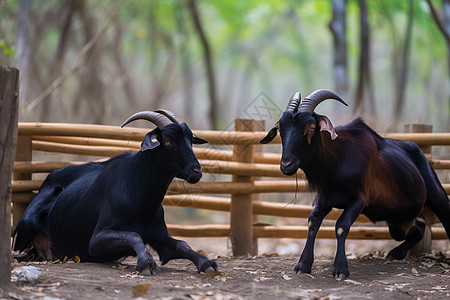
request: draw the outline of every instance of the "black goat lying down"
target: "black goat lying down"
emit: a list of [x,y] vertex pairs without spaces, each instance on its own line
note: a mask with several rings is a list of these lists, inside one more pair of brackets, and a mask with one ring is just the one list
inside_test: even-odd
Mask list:
[[345,241],[351,225],[361,213],[365,215],[373,222],[383,220],[387,221],[391,235],[395,240],[404,242],[390,251],[387,257],[391,259],[404,259],[408,250],[423,238],[425,223],[418,219],[424,207],[428,206],[436,213],[450,238],[450,207],[449,200],[432,167],[416,144],[409,142],[382,138],[359,118],[343,126],[334,128],[329,119],[314,112],[315,107],[326,99],[334,99],[346,104],[337,94],[326,90],[319,90],[310,94],[300,103],[300,92],[293,95],[285,111],[279,121],[260,142],[264,144],[273,141],[279,129],[282,141],[282,157],[280,167],[282,172],[287,175],[293,175],[299,168],[303,170],[311,187],[318,192],[314,202],[314,208],[308,220],[309,231],[305,247],[298,263],[295,268],[295,272],[310,273],[314,257],[314,241],[318,230],[325,216],[334,208],[344,209],[336,223],[335,228],[337,246],[333,274],[336,279],[347,279],[349,273],[345,250]]
[[144,119],[154,123],[157,127],[146,135],[139,152],[122,154],[103,162],[93,162],[82,165],[71,166],[55,171],[48,175],[38,194],[32,201],[17,225],[14,250],[22,251],[31,244],[35,236],[44,234],[48,241],[39,252],[49,259],[78,256],[83,261],[103,262],[115,260],[128,255],[137,255],[137,270],[145,275],[152,275],[156,270],[156,263],[146,247],[146,243],[156,250],[163,264],[173,259],[184,258],[191,260],[196,266],[198,270],[206,272],[217,271],[217,264],[193,250],[186,242],[174,239],[169,235],[164,219],[164,212],[161,203],[173,178],[178,177],[190,183],[197,183],[202,176],[201,167],[192,149],[192,143],[199,144],[207,142],[193,135],[186,123],[180,122],[170,111],[159,110],[155,112],[147,111],[136,113],[124,122],[123,126],[137,119]]

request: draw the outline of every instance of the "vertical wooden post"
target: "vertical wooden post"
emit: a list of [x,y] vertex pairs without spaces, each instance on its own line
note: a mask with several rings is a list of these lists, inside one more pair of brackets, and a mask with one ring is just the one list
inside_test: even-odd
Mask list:
[[[431,227],[435,221],[436,217],[434,213],[431,209],[425,208],[418,218],[425,220],[426,226],[423,239],[417,244],[409,251],[409,255],[419,255],[425,253],[431,253],[432,240],[431,237]],[[432,124],[404,124],[404,133],[432,133]],[[431,146],[425,146],[420,148],[429,161],[431,158]]]
[[11,279],[11,183],[17,134],[18,112],[19,73],[16,68],[0,67],[0,118],[2,125],[0,129],[0,216],[0,295],[4,292],[3,287],[9,288]]
[[[15,161],[32,161],[32,136],[17,136],[17,143]],[[18,203],[14,201],[14,194],[12,198],[13,205],[12,209],[13,221],[13,227],[15,227],[23,214],[28,205],[24,203]],[[30,173],[13,173],[13,180],[32,180],[32,174]],[[22,194],[28,194],[32,192],[23,192]]]
[[[255,199],[255,196],[251,194],[232,194],[231,197],[230,220],[230,238],[232,245],[233,256],[252,255],[257,255],[257,240],[253,236],[253,210],[252,204]],[[254,152],[254,146],[251,144],[242,144],[240,145],[234,145],[233,152],[233,161],[250,163],[253,162]],[[235,122],[235,131],[254,131],[260,127],[256,127],[264,121],[237,119]],[[254,179],[250,176],[246,176],[232,175],[232,182],[253,182]]]

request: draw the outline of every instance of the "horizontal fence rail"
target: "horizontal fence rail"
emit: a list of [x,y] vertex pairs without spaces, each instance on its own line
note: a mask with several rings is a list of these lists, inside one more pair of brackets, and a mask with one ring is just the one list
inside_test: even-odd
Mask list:
[[[306,238],[308,233],[307,226],[276,226],[257,223],[258,215],[307,219],[312,210],[312,206],[296,205],[257,200],[257,195],[265,193],[298,193],[309,192],[308,186],[304,173],[300,170],[294,175],[289,177],[282,174],[279,168],[281,157],[279,153],[263,153],[258,143],[267,133],[262,131],[242,131],[242,125],[253,126],[255,121],[237,120],[236,127],[241,129],[234,131],[193,130],[194,134],[209,141],[209,146],[194,147],[194,151],[201,164],[203,173],[231,175],[231,181],[202,181],[194,185],[178,180],[173,180],[162,205],[230,212],[230,224],[216,225],[211,224],[191,226],[168,224],[169,231],[174,236],[197,237],[230,237],[233,244],[239,244],[239,232],[235,231],[234,219],[247,219],[245,239],[270,238]],[[128,151],[138,151],[142,140],[149,130],[140,128],[120,128],[116,126],[71,124],[20,122],[18,132],[18,148],[14,165],[14,179],[12,183],[13,199],[13,227],[17,222],[27,205],[37,193],[44,180],[35,178],[32,174],[47,173],[71,165],[76,165],[86,163],[79,156],[95,157],[100,161]],[[450,145],[450,133],[388,133],[382,137],[411,141],[422,147]],[[371,221],[362,214],[351,229],[348,239],[391,239],[388,228],[384,226],[361,226]],[[77,155],[77,160],[58,160],[42,161],[32,159],[32,152],[55,153]],[[450,160],[432,160],[430,154],[426,154],[435,170],[450,170]],[[318,233],[318,238],[335,239],[335,229],[331,226],[322,226]],[[447,239],[444,229],[434,225],[430,232],[433,239]],[[336,220],[340,216],[341,210],[333,210],[325,219]],[[233,218],[233,213],[247,211],[244,217],[240,216]],[[444,189],[450,195],[450,183],[443,183]],[[254,248],[241,250],[245,253],[255,252]],[[272,143],[278,144],[282,141],[278,136]],[[221,149],[225,146],[233,146],[233,150]]]

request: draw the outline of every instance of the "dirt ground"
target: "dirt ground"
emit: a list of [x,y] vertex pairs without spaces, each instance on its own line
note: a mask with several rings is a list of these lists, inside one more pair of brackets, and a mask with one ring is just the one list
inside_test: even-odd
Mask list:
[[[184,260],[177,260],[160,267],[156,275],[149,277],[144,277],[135,272],[135,258],[128,258],[119,262],[101,264],[68,262],[64,263],[36,262],[13,263],[13,285],[17,291],[4,295],[2,299],[43,299],[47,300],[64,299],[248,299],[434,299],[450,299],[450,259],[441,253],[400,261],[389,261],[375,255],[367,255],[349,260],[349,267],[351,274],[348,280],[339,282],[332,278],[332,259],[316,259],[311,274],[294,274],[293,269],[299,257],[270,255],[254,257],[216,257],[220,272],[204,274],[198,273],[191,262]],[[35,282],[18,282],[15,272],[24,266],[35,266],[43,271]]]

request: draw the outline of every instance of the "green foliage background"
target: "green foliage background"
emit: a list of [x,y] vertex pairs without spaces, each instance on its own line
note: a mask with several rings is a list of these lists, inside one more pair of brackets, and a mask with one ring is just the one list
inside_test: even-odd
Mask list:
[[[333,76],[333,40],[328,26],[332,13],[331,0],[284,0],[216,1],[196,0],[201,20],[213,53],[220,113],[220,127],[224,128],[261,92],[265,92],[281,109],[292,94],[298,90],[304,95],[318,88],[334,89]],[[212,128],[207,116],[209,105],[202,50],[184,0],[136,0],[122,2],[118,15],[99,43],[95,65],[108,92],[104,94],[105,100],[97,105],[109,105],[109,114],[101,123],[118,124],[131,113],[140,109],[151,109],[161,106],[172,110],[196,128]],[[404,123],[420,121],[433,124],[436,131],[450,131],[450,117],[448,51],[445,40],[433,21],[425,1],[414,0],[414,22],[406,90],[406,101],[401,116],[393,116],[393,107],[395,100],[395,74],[394,67],[404,40],[407,20],[408,1],[367,0],[371,30],[371,56],[372,78],[377,110],[358,112],[375,128],[382,131],[400,130]],[[29,74],[28,91],[22,102],[21,120],[42,120],[41,104],[30,110],[23,110],[48,86],[50,73],[61,32],[62,13],[70,1],[34,0],[31,4],[34,36],[38,40],[30,51],[38,65],[38,74]],[[355,118],[352,106],[358,76],[359,42],[359,6],[357,0],[349,0],[347,10],[348,67],[350,83],[348,98],[350,109],[336,111],[334,104],[322,105],[317,111],[331,115],[337,124]],[[56,112],[45,117],[50,121],[85,122],[100,122],[91,116],[91,108],[81,101],[81,114],[73,114],[73,107],[80,99],[80,71],[64,79],[63,84],[56,89],[49,105]],[[0,65],[18,65],[17,49],[19,5],[17,1],[0,1]],[[64,56],[64,69],[69,68],[86,42],[81,17],[75,14]],[[95,25],[92,29],[96,33],[111,17],[111,10],[117,1],[98,1],[86,0],[87,13]],[[134,104],[124,93],[121,83],[125,74],[118,74],[112,54],[115,47],[123,58],[135,95]],[[182,64],[188,62],[190,70],[192,95],[190,99],[183,98],[182,84],[186,75],[182,70]],[[40,86],[33,84],[33,78],[38,76],[48,83]],[[155,94],[156,88],[165,83],[164,93]],[[194,113],[187,114],[186,104],[195,108]],[[119,27],[121,31],[119,40],[113,34]],[[441,8],[441,1],[434,0],[435,7]]]

